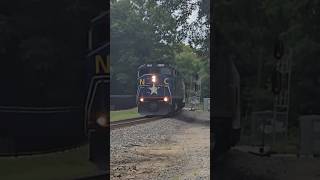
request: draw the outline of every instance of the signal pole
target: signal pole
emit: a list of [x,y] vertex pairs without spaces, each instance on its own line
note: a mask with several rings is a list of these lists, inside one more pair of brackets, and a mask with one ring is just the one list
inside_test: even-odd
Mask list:
[[280,43],[282,45],[278,45],[275,50],[276,51],[282,51],[280,52],[275,52],[275,58],[279,60],[276,63],[275,71],[278,75],[278,77],[272,82],[273,86],[273,89],[275,89],[275,85],[277,90],[278,91],[274,91],[274,93],[273,120],[272,124],[273,126],[273,144],[277,143],[276,142],[277,126],[277,122],[283,122],[283,124],[282,128],[285,128],[283,129],[279,129],[280,131],[284,131],[285,140],[287,143],[288,135],[288,127],[289,107],[290,91],[291,69],[292,49],[290,49],[287,57],[283,59],[282,60],[283,50],[283,45],[281,41]]

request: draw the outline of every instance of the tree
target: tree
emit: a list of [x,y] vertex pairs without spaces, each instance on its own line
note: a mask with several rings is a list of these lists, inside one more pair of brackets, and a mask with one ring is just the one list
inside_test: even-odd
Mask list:
[[225,54],[225,58],[236,57],[234,59],[240,72],[242,86],[248,89],[254,89],[255,97],[261,97],[257,100],[256,110],[272,109],[272,96],[262,88],[267,82],[275,62],[273,55],[273,50],[275,41],[278,37],[283,40],[285,45],[285,58],[288,54],[289,49],[293,50],[291,89],[290,119],[297,119],[291,114],[314,112],[312,113],[320,112],[317,103],[320,97],[318,93],[319,87],[318,79],[320,73],[316,69],[320,68],[317,62],[320,50],[320,27],[318,22],[320,18],[319,14],[320,4],[317,0],[289,1],[291,0],[279,1],[273,0],[269,1],[265,0],[261,1],[247,0],[239,2],[235,1],[218,0],[214,2],[214,17],[213,21],[215,25],[214,30],[221,32],[226,39],[224,40],[231,46],[227,49],[229,53]]
[[[160,0],[156,1],[136,0],[128,1],[122,0],[111,3],[111,94],[134,94],[136,90],[136,71],[138,66],[145,63],[159,63],[176,64],[176,54],[183,51],[181,44],[187,34],[186,28],[187,28],[186,20],[193,10],[196,3],[191,3],[191,1],[166,1]],[[187,64],[190,58],[184,60]],[[182,30],[178,28],[182,26]]]

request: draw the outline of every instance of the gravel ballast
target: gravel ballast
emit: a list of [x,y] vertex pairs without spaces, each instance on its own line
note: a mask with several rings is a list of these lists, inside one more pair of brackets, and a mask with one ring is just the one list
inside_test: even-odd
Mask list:
[[167,118],[151,122],[113,130],[111,132],[111,179],[209,179],[210,168],[209,170],[210,158],[209,148],[210,146],[210,128],[208,124],[198,123],[194,120],[190,121],[190,119],[182,118],[179,116],[174,118]]

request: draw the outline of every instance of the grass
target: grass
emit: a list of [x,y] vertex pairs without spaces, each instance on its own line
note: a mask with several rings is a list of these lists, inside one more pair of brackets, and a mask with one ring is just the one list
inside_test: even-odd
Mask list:
[[136,108],[132,108],[132,109],[116,111],[110,111],[110,119],[111,121],[115,121],[127,119],[132,118],[140,117],[142,116],[138,113],[138,109]]
[[70,150],[66,152],[54,153],[49,154],[28,156],[20,157],[0,157],[0,173],[1,179],[20,180],[18,179],[47,180],[58,180],[73,179],[78,178],[82,176],[87,176],[97,174],[98,170],[95,165],[88,160],[88,146],[84,146],[77,149]]
[[278,152],[281,153],[298,153],[299,137],[299,129],[296,127],[290,127],[288,131],[288,141],[286,143],[278,144],[274,145],[273,149]]
[[278,144],[280,143],[276,144],[272,146],[272,150],[278,153],[287,153],[294,154],[298,153],[298,150],[297,145],[291,144]]

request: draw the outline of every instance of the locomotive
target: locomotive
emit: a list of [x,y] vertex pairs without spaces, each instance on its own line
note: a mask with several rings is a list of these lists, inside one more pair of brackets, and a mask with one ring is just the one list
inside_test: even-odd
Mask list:
[[143,64],[138,68],[137,77],[138,82],[136,98],[137,105],[139,114],[147,116],[158,115],[169,115],[182,109],[185,105],[185,85],[183,80],[178,71],[172,66],[164,64]]
[[240,94],[240,75],[238,70],[233,59],[228,56],[228,52],[227,50],[231,49],[226,42],[226,40],[221,38],[221,33],[216,32],[215,37],[215,43],[212,56],[214,60],[212,61],[213,65],[213,76],[212,80],[213,88],[213,112],[211,116],[213,124],[213,135],[215,143],[213,150],[213,155],[216,160],[223,154],[227,152],[231,147],[236,145],[240,141],[241,129],[240,119],[241,117]]
[[[1,76],[0,81],[5,87],[5,93],[1,94],[0,113],[1,120],[0,135],[0,156],[7,156],[30,155],[58,151],[71,148],[82,145],[87,142],[87,138],[91,142],[90,147],[95,146],[95,141],[101,141],[107,147],[109,118],[109,100],[108,96],[109,92],[109,34],[107,31],[109,28],[109,12],[105,11],[92,19],[88,25],[90,28],[88,35],[88,53],[85,60],[76,71],[70,71],[67,75],[76,74],[81,77],[79,85],[72,81],[62,90],[71,89],[75,91],[63,91],[59,94],[60,98],[49,98],[47,94],[56,94],[55,89],[50,89],[46,86],[42,87],[37,85],[43,83],[58,85],[63,84],[59,81],[49,81],[46,79],[32,79],[26,82],[31,83],[30,87],[20,82],[18,78],[23,79],[28,71],[32,74],[36,74],[41,77],[47,75],[42,71],[37,72],[33,66],[21,67],[15,76],[6,76],[10,72],[2,71],[6,69],[13,72],[13,67],[10,63],[2,64],[0,73],[5,73]],[[90,154],[90,158],[94,160],[97,159],[106,161],[106,158],[96,157]],[[69,102],[63,98],[68,97],[80,100]],[[9,85],[10,82],[18,87],[13,89]],[[54,71],[54,75],[58,76],[61,71]],[[105,147],[101,148],[97,147],[96,149],[109,150]],[[62,69],[68,65],[64,63]],[[72,87],[75,83],[77,88]],[[20,92],[21,88],[25,92]],[[105,155],[109,153],[101,152]],[[90,153],[98,153],[90,151]]]
[[109,98],[110,86],[110,78],[109,74],[110,70],[110,35],[108,32],[110,25],[110,11],[107,11],[92,19],[91,22],[88,37],[89,52],[86,59],[86,97],[84,105],[84,133],[89,141],[89,160],[99,167],[102,170],[109,170],[108,165],[108,156],[111,150],[108,148],[110,133],[109,128],[110,118],[109,114],[110,104]]

